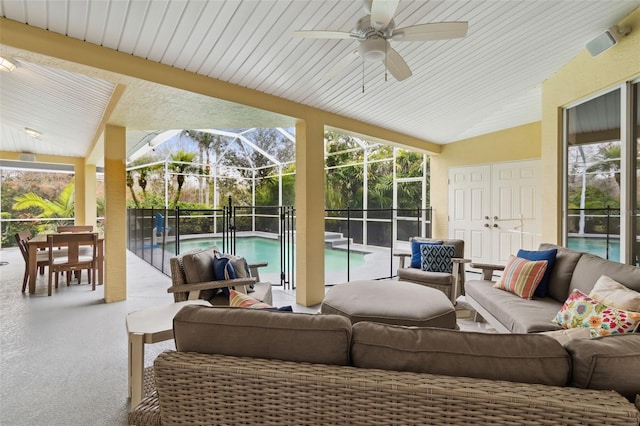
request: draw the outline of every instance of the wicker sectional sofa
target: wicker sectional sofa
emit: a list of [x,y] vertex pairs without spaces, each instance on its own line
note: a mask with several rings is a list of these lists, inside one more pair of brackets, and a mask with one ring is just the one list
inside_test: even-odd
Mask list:
[[607,260],[597,256],[546,243],[542,243],[538,249],[542,251],[557,249],[557,254],[550,272],[547,296],[526,300],[506,291],[492,287],[495,283],[491,280],[492,270],[501,269],[499,265],[474,265],[484,270],[483,279],[477,280],[469,280],[465,283],[466,301],[489,323],[499,332],[508,333],[527,333],[547,331],[560,329],[560,327],[552,322],[571,292],[577,289],[588,295],[600,277],[605,275],[633,290],[640,292],[640,268]]
[[[414,328],[367,322],[353,324],[340,315],[288,313],[235,308],[187,306],[173,319],[177,351],[162,352],[154,362],[156,389],[129,413],[129,423],[139,425],[208,424],[340,425],[389,424],[614,424],[637,425],[640,420],[640,410],[630,401],[640,389],[623,388],[627,398],[613,390],[582,389],[593,382],[584,378],[609,374],[590,367],[599,357],[600,347],[614,346],[616,354],[625,351],[640,356],[640,334],[570,342],[566,348],[551,337],[537,334],[488,334],[431,328]],[[628,360],[621,359],[615,372],[629,367]],[[572,349],[572,342],[581,343]]]

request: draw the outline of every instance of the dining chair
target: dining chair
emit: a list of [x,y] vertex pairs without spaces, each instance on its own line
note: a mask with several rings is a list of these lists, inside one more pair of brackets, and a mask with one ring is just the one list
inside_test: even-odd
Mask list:
[[[93,225],[61,225],[56,227],[56,233],[67,233],[88,232],[93,232]],[[90,251],[88,247],[80,247],[80,255],[84,255],[88,256],[90,255]],[[76,271],[76,277],[79,277],[79,272],[81,271]],[[59,248],[59,250],[67,250],[64,248]]]
[[[96,280],[98,233],[58,233],[47,235],[49,251],[49,266],[48,295],[51,296],[53,276],[55,273],[55,287],[58,288],[59,278],[59,272],[67,272],[67,285],[70,285],[71,276],[71,272],[80,272],[78,275],[78,284],[81,280],[81,270],[88,269],[88,281],[92,286],[92,290],[95,290]],[[62,257],[56,257],[53,253],[53,247],[67,246],[67,255]]]
[[56,232],[60,233],[67,232],[75,233],[76,232],[93,232],[93,226],[91,225],[66,225],[62,226],[61,224],[61,226],[57,226],[56,231]]
[[[27,245],[27,241],[32,238],[31,230],[23,230],[14,235],[18,246],[25,262],[25,268],[22,287],[22,293],[26,292],[26,286],[28,282],[29,274],[29,253]],[[49,264],[49,257],[48,253],[42,252],[37,252],[37,268],[40,272],[40,274],[44,274],[44,267]]]

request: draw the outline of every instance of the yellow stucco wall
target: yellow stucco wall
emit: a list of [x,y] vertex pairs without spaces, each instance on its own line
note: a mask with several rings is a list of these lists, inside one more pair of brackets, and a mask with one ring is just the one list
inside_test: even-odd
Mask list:
[[312,120],[300,121],[296,123],[296,270],[296,302],[305,306],[309,306],[321,303],[325,296],[324,286],[325,282],[324,269],[324,262],[316,261],[324,258],[324,161],[317,161],[324,156],[324,145],[323,141],[324,127],[320,121]]
[[543,187],[545,191],[545,207],[543,211],[543,219],[542,240],[557,243],[562,242],[562,156],[563,150],[562,127],[562,111],[563,107],[599,93],[640,76],[640,7],[618,24],[632,27],[632,33],[622,39],[619,44],[597,56],[593,57],[585,50],[543,83],[542,118],[542,134],[541,145],[542,153]]
[[126,276],[126,218],[126,166],[125,162],[126,152],[126,129],[122,127],[107,125],[104,132],[105,144],[104,154],[105,180],[105,248],[104,298],[107,303],[125,300],[127,295]]
[[447,238],[448,230],[448,168],[453,167],[540,158],[541,122],[536,122],[484,135],[463,140],[455,143],[444,145],[440,155],[431,157],[431,204],[434,208],[433,217],[433,236],[439,238]]

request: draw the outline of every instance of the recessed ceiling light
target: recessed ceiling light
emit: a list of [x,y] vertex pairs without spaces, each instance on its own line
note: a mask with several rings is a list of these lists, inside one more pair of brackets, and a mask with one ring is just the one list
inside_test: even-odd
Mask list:
[[31,128],[25,127],[24,130],[28,135],[34,138],[38,138],[41,136],[41,132]]
[[14,70],[15,70],[16,66],[15,64],[8,60],[2,57],[0,57],[0,71],[10,72]]

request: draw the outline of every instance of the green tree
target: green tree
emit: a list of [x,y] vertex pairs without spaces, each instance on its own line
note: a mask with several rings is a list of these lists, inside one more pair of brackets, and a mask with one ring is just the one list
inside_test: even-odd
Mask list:
[[596,163],[587,168],[587,173],[598,173],[607,177],[612,175],[619,187],[620,184],[620,168],[621,148],[621,144],[616,142],[617,143],[610,143],[602,144],[598,149],[598,153],[595,159]]
[[74,183],[69,183],[54,200],[48,200],[35,193],[31,192],[15,197],[15,202],[12,209],[19,210],[23,210],[33,208],[41,210],[37,217],[42,218],[69,218],[74,217],[74,195],[75,187]]
[[180,150],[171,155],[171,161],[169,165],[170,170],[176,175],[177,189],[172,204],[172,208],[176,207],[180,197],[185,180],[185,175],[198,171],[197,168],[193,164],[196,154]]
[[[209,184],[209,177],[211,166],[211,154],[215,144],[220,139],[210,132],[204,132],[196,130],[183,130],[180,135],[185,136],[195,141],[198,147],[198,160],[200,164],[198,168],[199,202],[203,203],[203,193],[205,188],[208,188]],[[208,190],[207,192],[206,202],[208,203]],[[204,164],[204,169],[202,166]]]
[[134,208],[139,208],[140,204],[136,196],[134,188],[133,189],[134,183],[133,172],[131,171],[127,171],[126,174],[126,184],[129,189],[131,195],[134,203]]

